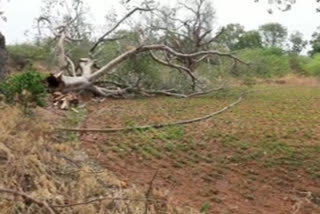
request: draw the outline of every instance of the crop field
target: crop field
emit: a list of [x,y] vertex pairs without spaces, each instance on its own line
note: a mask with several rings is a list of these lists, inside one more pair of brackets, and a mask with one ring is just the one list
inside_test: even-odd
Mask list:
[[223,114],[205,121],[184,126],[178,126],[140,131],[109,133],[82,133],[80,137],[81,144],[85,147],[89,155],[129,184],[147,187],[157,171],[153,185],[169,197],[172,202],[182,206],[191,206],[205,213],[227,214],[232,213],[246,214],[269,213],[320,213],[320,85],[306,82],[302,84],[293,83],[279,84],[259,84],[250,89],[238,88],[221,91],[210,95],[188,99],[161,98],[122,100],[108,100],[88,105],[87,119],[82,122],[81,128],[103,128],[134,127],[140,125],[171,122],[203,116],[218,110],[235,101],[243,90],[248,91],[241,103]]

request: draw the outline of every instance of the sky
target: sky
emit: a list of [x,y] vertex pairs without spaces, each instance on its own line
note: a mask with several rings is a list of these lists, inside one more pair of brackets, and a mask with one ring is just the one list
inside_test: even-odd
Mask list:
[[[288,12],[284,12],[277,11],[271,15],[266,11],[270,6],[266,3],[254,3],[254,0],[212,0],[218,19],[216,25],[221,26],[231,23],[240,23],[248,30],[257,29],[260,25],[271,22],[277,22],[282,24],[288,28],[289,32],[300,31],[303,33],[306,39],[310,39],[312,34],[320,24],[319,20],[320,14],[315,12],[315,9],[317,5],[315,0],[297,0],[297,4]],[[6,37],[9,44],[21,43],[30,40],[32,34],[26,34],[24,33],[34,27],[34,19],[40,15],[40,10],[41,0],[9,0],[11,2],[2,4],[8,21],[4,22],[0,21],[0,30]],[[113,4],[116,0],[87,0],[93,14],[92,19],[93,22],[102,24],[104,15],[113,9],[118,9]],[[176,0],[169,0],[172,2]],[[164,1],[170,1],[168,0],[161,0]]]

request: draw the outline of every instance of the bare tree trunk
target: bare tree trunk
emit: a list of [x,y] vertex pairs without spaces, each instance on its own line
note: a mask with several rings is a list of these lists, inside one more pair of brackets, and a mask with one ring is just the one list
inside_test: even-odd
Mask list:
[[7,68],[6,67],[8,55],[5,44],[5,38],[1,32],[0,33],[0,82],[3,81],[6,76],[7,72]]

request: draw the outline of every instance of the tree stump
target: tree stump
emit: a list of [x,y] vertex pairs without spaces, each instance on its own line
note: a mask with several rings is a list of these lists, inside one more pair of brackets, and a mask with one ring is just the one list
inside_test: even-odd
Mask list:
[[1,32],[0,33],[0,82],[3,81],[6,76],[7,72],[6,63],[7,65],[8,54],[6,48],[5,42],[5,38]]

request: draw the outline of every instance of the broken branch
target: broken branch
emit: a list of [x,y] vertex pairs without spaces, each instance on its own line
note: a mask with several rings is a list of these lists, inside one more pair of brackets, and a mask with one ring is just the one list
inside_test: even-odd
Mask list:
[[207,120],[220,114],[232,108],[238,104],[243,100],[244,93],[242,93],[238,99],[234,102],[227,106],[217,111],[210,114],[206,115],[205,116],[192,119],[179,121],[170,123],[157,124],[141,126],[126,128],[121,128],[101,129],[87,129],[67,128],[57,128],[57,130],[63,131],[84,132],[91,132],[106,133],[121,132],[128,131],[143,130],[152,129],[150,128],[158,129],[166,127],[190,124]]
[[66,208],[78,206],[82,206],[90,204],[97,202],[106,201],[104,200],[119,201],[123,201],[140,202],[150,201],[157,202],[162,202],[164,201],[157,200],[143,199],[125,198],[117,197],[119,198],[113,197],[101,197],[93,199],[92,199],[88,201],[71,204],[61,205],[54,205],[51,207],[60,208]]
[[100,44],[104,42],[106,37],[109,35],[115,30],[127,19],[132,15],[138,11],[151,11],[151,9],[146,8],[142,8],[138,7],[132,10],[127,14],[118,22],[117,22],[113,28],[112,28],[99,38],[97,42],[95,43],[91,49],[90,48],[89,54],[92,55],[95,50]]

